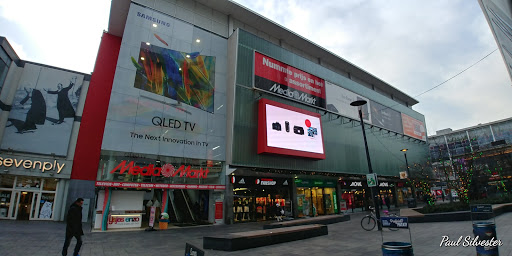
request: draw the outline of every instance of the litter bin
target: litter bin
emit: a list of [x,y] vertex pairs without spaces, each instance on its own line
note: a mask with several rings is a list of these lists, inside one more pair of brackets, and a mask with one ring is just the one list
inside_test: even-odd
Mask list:
[[408,198],[407,200],[408,208],[413,208],[417,207],[416,199],[414,198]]
[[411,243],[401,242],[386,242],[382,244],[382,248],[383,256],[413,256],[413,250],[412,245]]
[[[496,232],[496,228],[494,223],[490,222],[475,222],[477,223],[473,223],[473,231],[474,235],[479,237],[479,240],[489,240],[493,239],[495,240],[497,239]],[[476,246],[477,256],[483,255],[488,256],[497,256],[499,255],[498,246]]]

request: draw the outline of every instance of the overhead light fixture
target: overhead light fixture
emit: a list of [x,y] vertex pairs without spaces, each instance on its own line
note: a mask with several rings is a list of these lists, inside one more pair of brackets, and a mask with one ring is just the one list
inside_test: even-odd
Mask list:
[[189,58],[190,58],[190,55],[187,54],[186,57]]
[[196,39],[196,42],[199,43],[202,41],[200,39]]
[[221,146],[217,146],[212,149],[213,150],[215,150]]
[[180,71],[183,69],[179,68],[179,72]]
[[145,60],[145,58],[143,57],[139,58],[142,60]]
[[146,45],[150,45],[150,43],[148,42],[146,42]]
[[153,24],[153,28],[154,26],[156,29],[157,25],[158,24]]

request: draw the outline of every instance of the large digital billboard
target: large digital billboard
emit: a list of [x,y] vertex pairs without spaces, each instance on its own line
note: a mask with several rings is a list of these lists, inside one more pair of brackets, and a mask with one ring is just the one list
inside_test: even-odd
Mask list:
[[280,96],[298,101],[302,103],[319,107],[326,108],[325,81],[322,79],[269,57],[258,52],[254,52],[254,87]]
[[84,79],[84,75],[54,68],[27,63],[20,78],[6,126],[1,145],[1,149],[42,154],[54,154],[60,156],[66,156],[75,116],[75,112],[78,104]]
[[320,114],[311,112],[266,99],[259,100],[258,131],[258,154],[267,153],[296,156],[320,159],[325,159],[325,155]]

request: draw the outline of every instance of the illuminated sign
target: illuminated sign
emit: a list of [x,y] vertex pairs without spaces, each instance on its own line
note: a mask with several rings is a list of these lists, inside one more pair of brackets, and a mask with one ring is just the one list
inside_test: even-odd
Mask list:
[[277,184],[277,182],[275,180],[271,179],[256,179],[255,182],[257,185],[268,186],[273,186]]
[[211,190],[224,190],[226,185],[207,185],[185,184],[172,184],[150,183],[145,183],[123,182],[101,181],[96,181],[95,186],[98,187],[108,187],[129,188],[152,189],[188,189]]
[[21,167],[25,169],[38,169],[42,171],[40,172],[51,171],[57,171],[57,174],[61,172],[65,165],[65,163],[59,164],[56,159],[52,162],[42,161],[35,161],[22,159],[10,158],[5,158],[0,157],[0,166],[11,167],[15,167],[17,168]]
[[196,178],[207,178],[209,171],[207,167],[204,171],[201,167],[198,171],[190,168],[192,167],[183,165],[179,168],[175,169],[173,165],[167,164],[161,167],[156,167],[152,164],[145,167],[141,167],[134,165],[133,161],[127,164],[127,160],[123,160],[120,164],[110,171],[110,173],[115,173],[119,168],[119,174],[122,174],[126,172],[131,175],[152,176],[157,176],[172,177],[179,176],[177,177]]
[[325,159],[325,156],[321,123],[320,114],[315,113],[276,102],[265,99],[260,99],[259,104],[258,137],[258,153],[269,153],[296,156],[320,159]]
[[141,215],[139,214],[131,214],[129,215],[109,215],[108,222],[108,227],[111,228],[134,228],[141,227]]

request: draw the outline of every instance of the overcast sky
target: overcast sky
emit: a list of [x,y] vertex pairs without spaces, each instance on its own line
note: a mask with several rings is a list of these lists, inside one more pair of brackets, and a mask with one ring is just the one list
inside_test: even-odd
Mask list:
[[[477,62],[498,48],[477,0],[440,0],[436,1],[414,0],[371,1],[365,0],[324,0],[320,1],[294,0],[235,0],[239,3],[327,49],[416,99],[420,102],[412,108],[425,115],[428,134],[432,135],[438,130],[446,128],[458,129],[512,117],[512,84],[499,51],[495,52],[472,68],[435,89],[423,95],[419,94],[441,83]],[[57,0],[46,1],[34,0],[18,1],[0,0],[0,35],[5,36],[22,59],[86,73],[92,73],[102,31],[107,29],[110,1],[104,0],[73,1]]]

